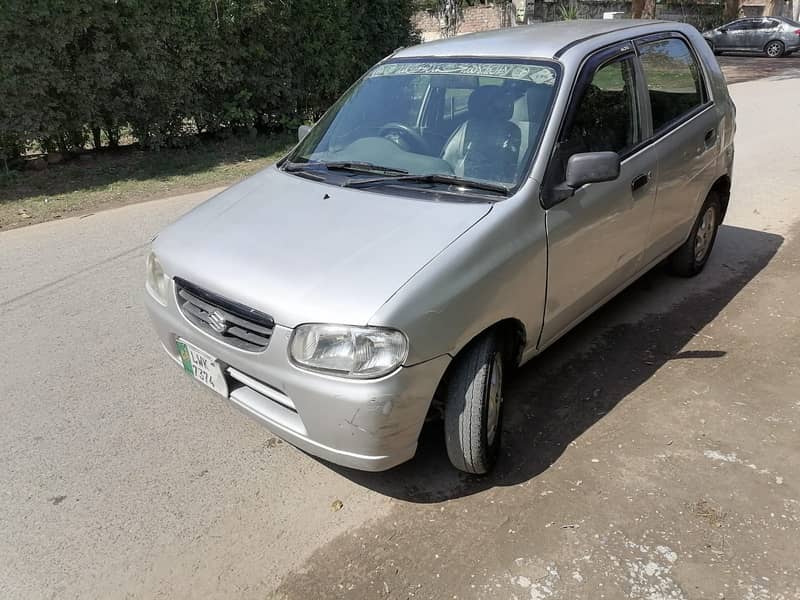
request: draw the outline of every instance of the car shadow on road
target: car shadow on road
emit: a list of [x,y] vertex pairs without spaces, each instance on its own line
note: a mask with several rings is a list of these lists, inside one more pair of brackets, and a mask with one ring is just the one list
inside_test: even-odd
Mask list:
[[738,227],[724,226],[719,230],[716,246],[705,271],[693,280],[669,277],[662,265],[653,269],[598,312],[542,354],[517,371],[507,386],[504,409],[503,452],[493,473],[486,476],[472,476],[455,471],[447,461],[441,420],[430,422],[424,426],[416,456],[410,461],[384,473],[369,473],[328,465],[357,484],[389,496],[411,502],[430,503],[466,496],[497,486],[508,486],[526,482],[549,468],[573,441],[614,409],[616,405],[670,360],[718,360],[726,354],[726,349],[684,350],[685,346],[768,264],[783,242],[782,236]]

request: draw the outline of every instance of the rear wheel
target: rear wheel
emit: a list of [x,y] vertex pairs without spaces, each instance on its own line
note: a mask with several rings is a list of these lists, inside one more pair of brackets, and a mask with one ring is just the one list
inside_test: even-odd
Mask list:
[[502,425],[504,361],[505,357],[503,338],[495,328],[475,340],[457,356],[448,379],[444,422],[447,453],[453,466],[462,471],[475,474],[483,474],[489,472],[495,464],[500,444]]
[[669,258],[670,270],[677,275],[685,277],[691,277],[702,271],[710,255],[721,219],[722,213],[721,205],[716,192],[711,192],[704,203],[688,238]]
[[785,47],[783,43],[777,40],[768,42],[764,49],[765,53],[768,57],[775,58],[783,56],[785,52]]

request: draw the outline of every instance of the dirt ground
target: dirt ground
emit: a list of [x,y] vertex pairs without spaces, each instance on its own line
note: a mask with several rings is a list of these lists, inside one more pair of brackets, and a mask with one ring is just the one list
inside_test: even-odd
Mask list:
[[800,77],[800,53],[775,59],[749,54],[725,54],[717,58],[724,71],[729,84],[755,80],[767,77],[781,79]]

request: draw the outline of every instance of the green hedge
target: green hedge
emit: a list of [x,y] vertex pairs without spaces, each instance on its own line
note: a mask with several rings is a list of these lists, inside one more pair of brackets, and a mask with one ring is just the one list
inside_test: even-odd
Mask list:
[[265,129],[285,128],[316,117],[367,68],[397,48],[416,41],[411,22],[414,0],[80,0],[6,0],[0,13],[0,158],[12,158],[35,141],[46,151],[70,151],[88,144],[116,145],[122,131],[129,131],[145,147],[182,144],[194,134],[238,127]]

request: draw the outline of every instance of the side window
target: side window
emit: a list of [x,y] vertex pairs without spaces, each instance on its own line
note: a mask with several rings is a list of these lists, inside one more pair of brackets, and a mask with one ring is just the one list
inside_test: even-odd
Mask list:
[[445,111],[445,115],[451,119],[466,112],[468,107],[468,101],[471,94],[475,88],[464,89],[456,88],[447,88],[444,93]]
[[750,28],[752,21],[748,20],[744,20],[742,21],[738,21],[731,24],[726,28],[729,31],[743,31]]
[[780,24],[779,21],[772,19],[764,19],[764,20],[761,26],[762,29],[773,29],[777,28]]
[[707,99],[699,67],[687,44],[681,39],[671,38],[644,44],[640,48],[640,57],[646,79],[651,106],[654,132],[658,131],[704,103]]
[[641,139],[633,58],[629,57],[605,64],[597,70],[579,102],[572,125],[562,142],[562,148],[567,154],[565,158],[572,154],[581,152],[612,151],[623,153],[638,143]]

